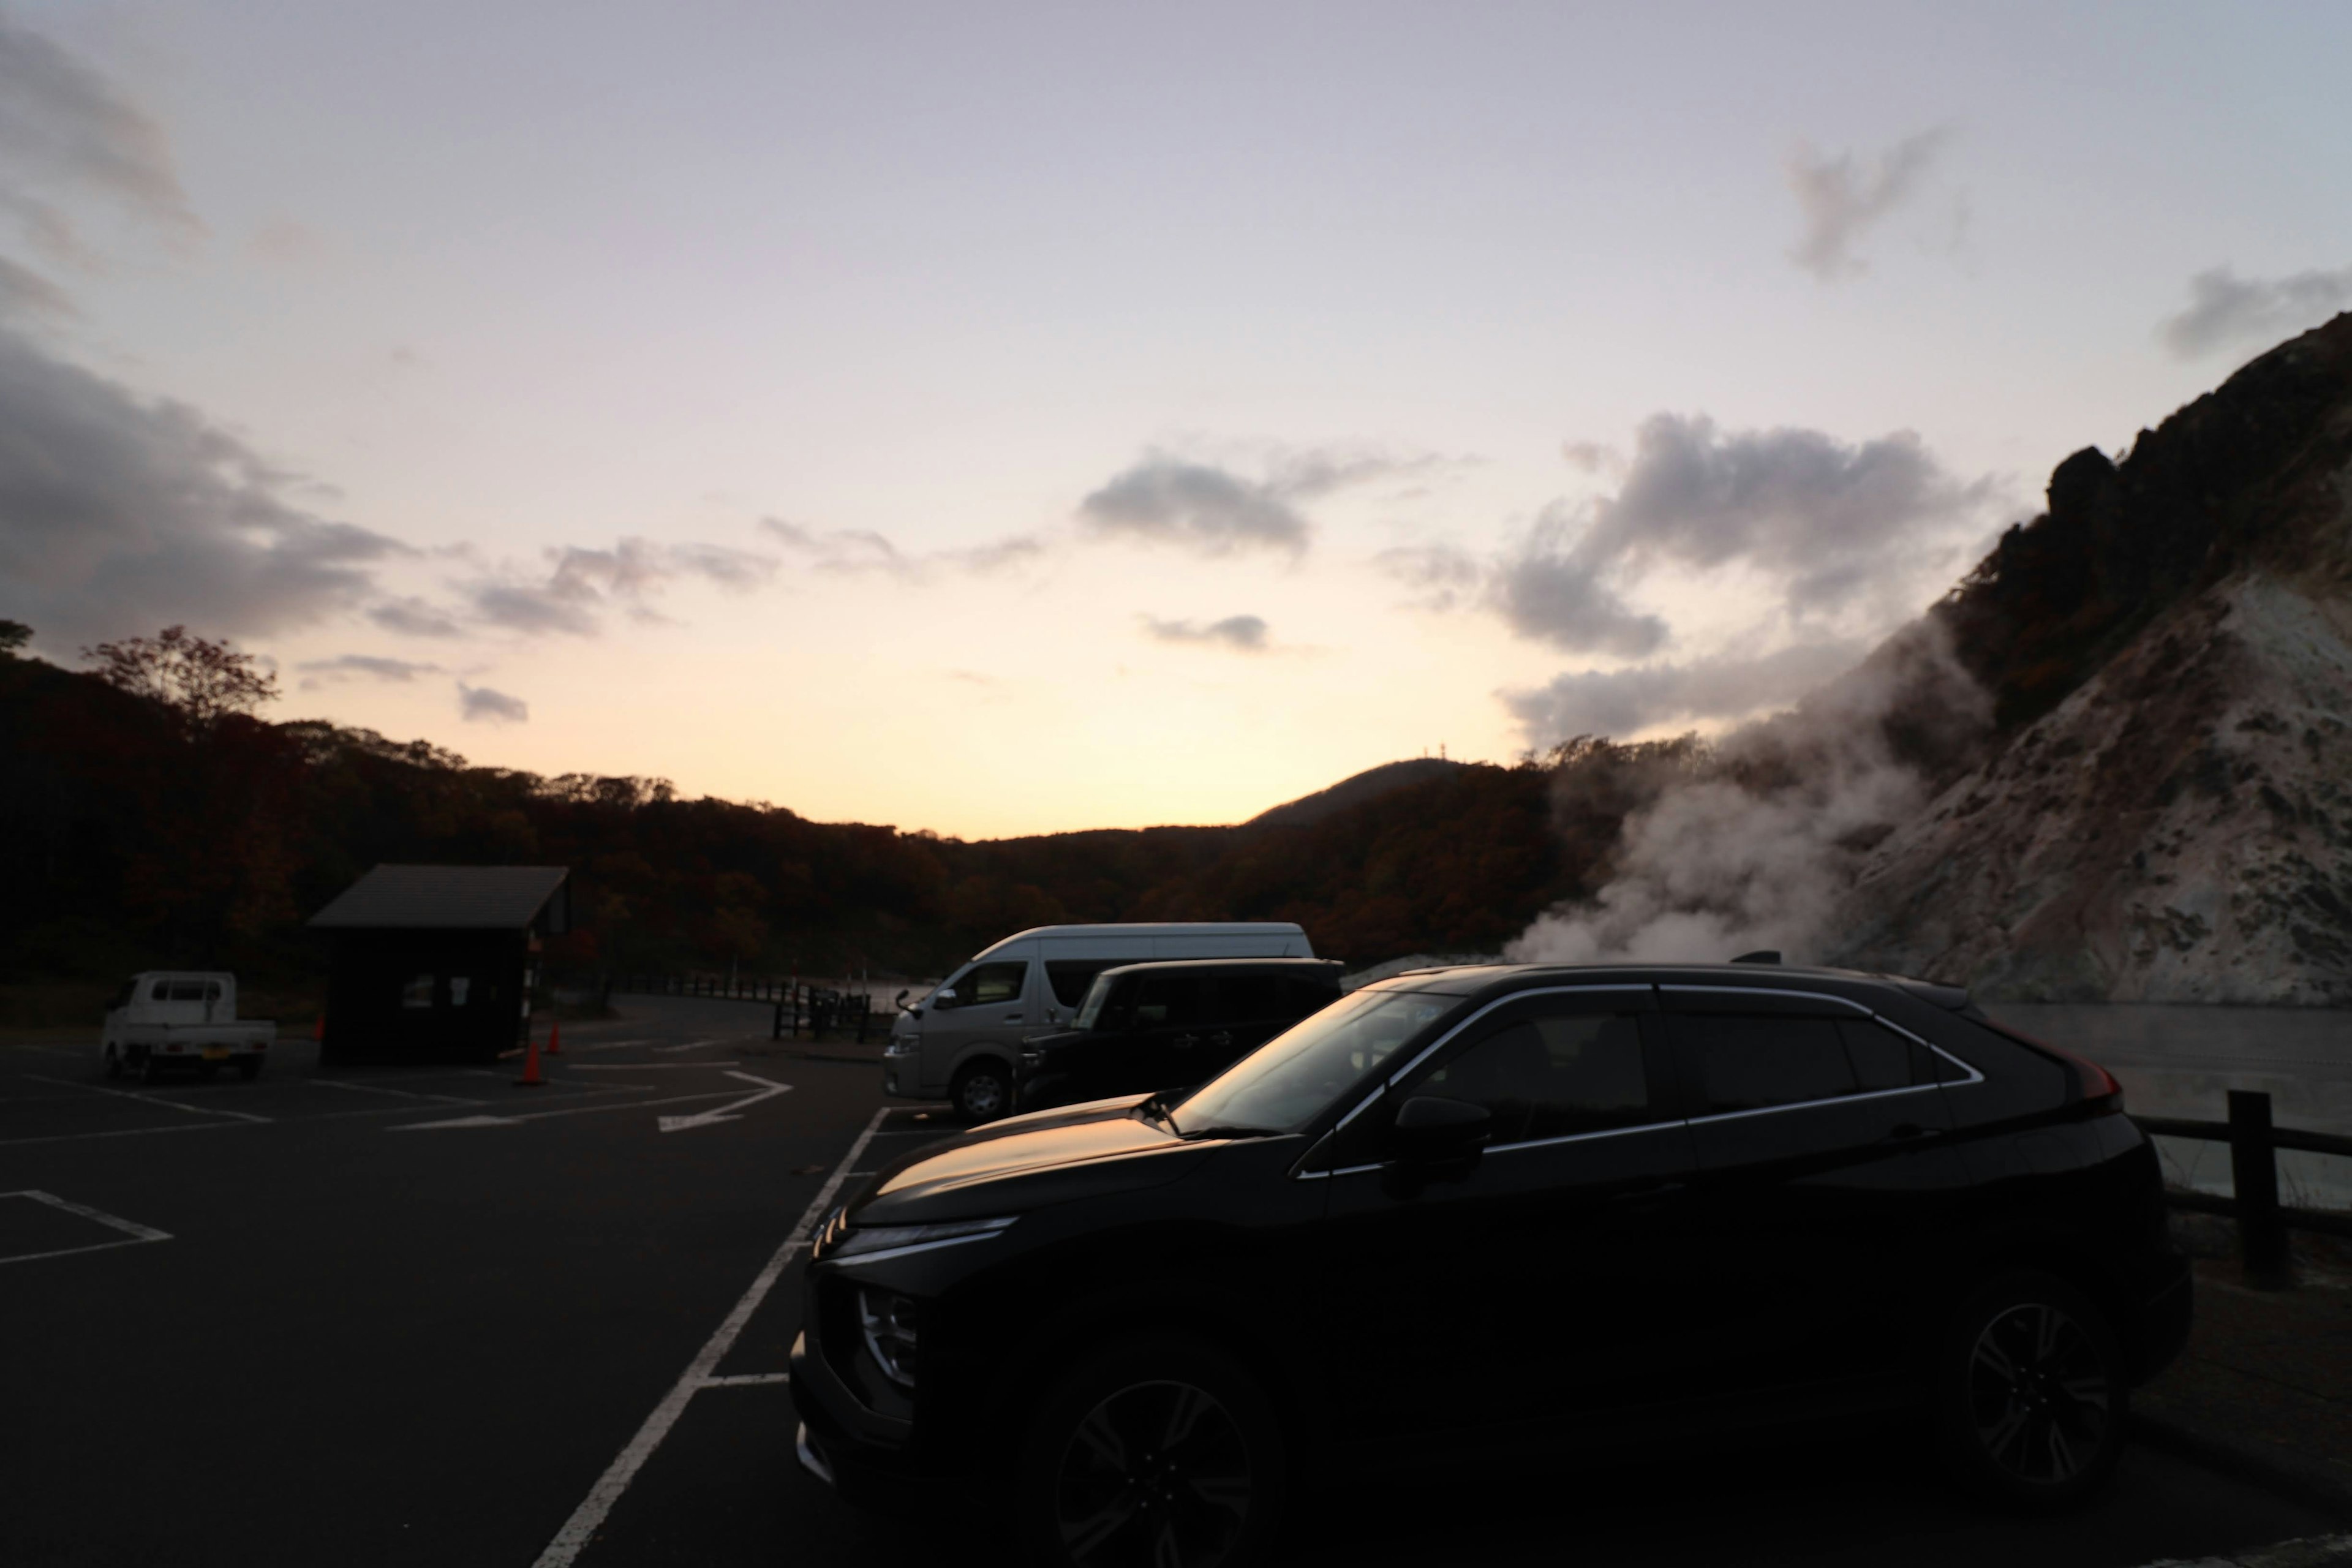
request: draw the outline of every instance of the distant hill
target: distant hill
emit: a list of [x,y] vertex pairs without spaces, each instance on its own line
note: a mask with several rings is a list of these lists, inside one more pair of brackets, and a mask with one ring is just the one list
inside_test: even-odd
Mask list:
[[1255,827],[1273,826],[1303,826],[1321,821],[1342,809],[1407,786],[1420,784],[1457,772],[1467,764],[1444,759],[1424,757],[1388,763],[1364,771],[1324,789],[1269,809],[1250,819],[1244,826]]

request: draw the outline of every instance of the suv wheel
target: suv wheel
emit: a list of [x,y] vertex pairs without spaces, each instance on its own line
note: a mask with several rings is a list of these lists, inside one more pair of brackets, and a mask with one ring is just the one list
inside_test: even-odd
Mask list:
[[2021,1271],[1994,1279],[1973,1294],[1956,1315],[1939,1352],[1935,1394],[1937,1431],[1958,1480],[1977,1495],[2011,1506],[2056,1509],[2077,1501],[2104,1486],[2116,1466],[2125,1436],[2127,1393],[2119,1342],[2103,1313],[2083,1294],[2053,1275]]
[[990,1059],[969,1064],[957,1074],[950,1092],[957,1112],[969,1121],[982,1122],[1004,1116],[1012,1110],[1013,1087],[1011,1072],[1002,1064]]
[[1033,1561],[1069,1568],[1239,1568],[1262,1560],[1277,1524],[1286,1468],[1279,1420],[1254,1378],[1229,1356],[1203,1343],[1168,1339],[1129,1342],[1092,1354],[1056,1381],[1036,1409],[1019,1456],[1013,1499],[1020,1532]]

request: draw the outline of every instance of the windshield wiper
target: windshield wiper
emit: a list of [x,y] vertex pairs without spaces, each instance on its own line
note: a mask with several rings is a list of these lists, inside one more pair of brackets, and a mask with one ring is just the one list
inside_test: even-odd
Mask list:
[[[1280,1130],[1248,1126],[1227,1125],[1208,1127],[1197,1130],[1179,1130],[1181,1137],[1186,1141],[1215,1139],[1244,1139],[1275,1136]],[[1172,1129],[1175,1125],[1171,1119],[1169,1123]]]

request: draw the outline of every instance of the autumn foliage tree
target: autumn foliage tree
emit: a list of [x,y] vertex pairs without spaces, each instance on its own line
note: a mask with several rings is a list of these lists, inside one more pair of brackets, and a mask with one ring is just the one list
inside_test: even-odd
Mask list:
[[174,625],[150,637],[133,637],[84,648],[84,657],[96,662],[98,678],[121,689],[157,700],[199,730],[209,730],[229,713],[247,714],[279,695],[276,675],[261,668],[257,659],[227,644],[189,635],[184,626]]

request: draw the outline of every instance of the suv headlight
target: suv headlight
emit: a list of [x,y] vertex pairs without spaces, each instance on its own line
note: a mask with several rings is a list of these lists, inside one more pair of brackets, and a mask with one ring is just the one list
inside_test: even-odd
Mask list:
[[990,1239],[1015,1223],[1016,1215],[919,1226],[849,1226],[831,1230],[825,1248],[826,1262],[868,1261],[970,1242]]

